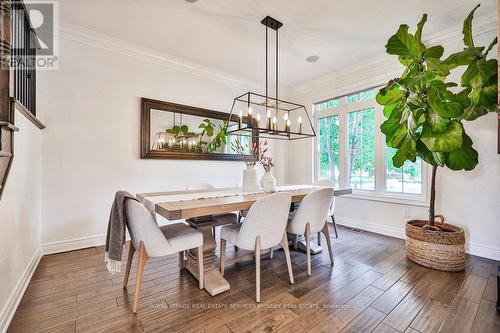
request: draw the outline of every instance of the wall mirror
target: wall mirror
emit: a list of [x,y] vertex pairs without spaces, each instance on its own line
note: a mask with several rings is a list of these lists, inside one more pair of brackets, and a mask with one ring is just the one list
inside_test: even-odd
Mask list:
[[[240,157],[231,148],[232,142],[239,139],[243,146],[250,147],[255,138],[242,136],[226,135],[225,127],[229,117],[227,113],[146,98],[141,98],[141,158],[176,159],[230,160],[240,160]],[[228,129],[238,126],[239,118],[235,114],[229,122]]]

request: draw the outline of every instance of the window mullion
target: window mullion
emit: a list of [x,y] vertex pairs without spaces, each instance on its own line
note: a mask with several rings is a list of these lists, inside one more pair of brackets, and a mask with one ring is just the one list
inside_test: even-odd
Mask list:
[[382,133],[379,129],[383,121],[383,114],[382,109],[378,104],[375,107],[375,157],[375,192],[381,194],[385,192],[386,173],[385,162],[386,157],[385,154],[385,139]]

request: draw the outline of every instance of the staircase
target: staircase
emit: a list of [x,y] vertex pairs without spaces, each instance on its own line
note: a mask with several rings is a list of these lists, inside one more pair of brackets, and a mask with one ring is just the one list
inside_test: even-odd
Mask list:
[[0,198],[2,194],[13,159],[13,140],[14,132],[19,130],[14,126],[7,122],[0,122],[0,185]]

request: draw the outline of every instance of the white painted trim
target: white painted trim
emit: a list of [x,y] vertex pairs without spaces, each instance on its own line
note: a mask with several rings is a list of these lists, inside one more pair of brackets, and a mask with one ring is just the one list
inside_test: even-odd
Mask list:
[[[382,225],[347,217],[337,216],[336,214],[335,218],[338,225],[350,227],[397,238],[402,239],[406,239],[405,230],[404,226],[398,227]],[[488,246],[472,242],[466,242],[465,247],[465,252],[468,254],[500,261],[500,247]],[[404,225],[403,220],[401,225]]]
[[159,52],[158,51],[105,34],[76,25],[68,22],[60,21],[58,37],[77,42],[90,46],[99,48],[137,59],[146,62],[173,69],[194,75],[241,88],[245,91],[262,89],[262,85],[239,77],[229,73],[218,70],[189,61],[175,56]]
[[[371,87],[386,84],[388,80],[401,74],[402,68],[396,57],[392,57],[384,53],[379,56],[345,67],[308,81],[297,84],[290,88],[287,93],[291,99],[295,99],[299,96],[309,96],[313,103],[327,100],[336,96],[342,96]],[[424,36],[423,42],[428,45],[434,45],[439,44],[443,46],[448,50],[457,44],[462,42],[462,24],[461,22],[451,28]],[[475,15],[473,31],[475,37],[496,31],[497,20],[496,13],[492,12],[487,14],[479,15]],[[337,84],[342,81],[342,86]]]
[[29,264],[21,276],[16,285],[0,314],[0,332],[5,333],[7,330],[9,325],[26,290],[37,267],[39,263],[42,256],[42,252],[40,246],[33,256]]
[[337,224],[358,229],[389,236],[402,239],[406,239],[404,227],[399,227],[389,226],[378,224],[373,223],[352,218],[335,215],[335,220]]
[[48,243],[42,244],[42,251],[43,255],[46,255],[58,253],[70,251],[91,247],[104,245],[105,243],[106,235],[97,235],[95,236],[84,237],[80,238],[67,240]]
[[485,245],[480,244],[472,242],[467,242],[466,245],[466,253],[477,256],[485,258],[494,259],[492,260],[500,261],[500,247],[485,246]]

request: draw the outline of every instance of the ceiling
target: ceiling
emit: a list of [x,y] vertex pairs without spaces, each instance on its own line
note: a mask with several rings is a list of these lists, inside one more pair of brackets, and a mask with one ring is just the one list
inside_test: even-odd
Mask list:
[[[292,86],[339,69],[382,56],[387,38],[396,31],[399,24],[408,22],[412,31],[423,13],[429,13],[429,18],[423,35],[459,26],[467,14],[479,0],[454,0],[428,1],[406,0],[402,1],[384,0],[334,0],[199,0],[192,3],[182,0],[60,0],[60,17],[63,23],[68,22],[170,55],[176,56],[249,81],[264,83],[265,75],[265,28],[259,21],[268,14],[284,23],[280,31],[280,85]],[[496,12],[495,0],[485,0],[476,15]],[[319,60],[313,63],[307,62],[306,58],[314,55],[319,56]]]

